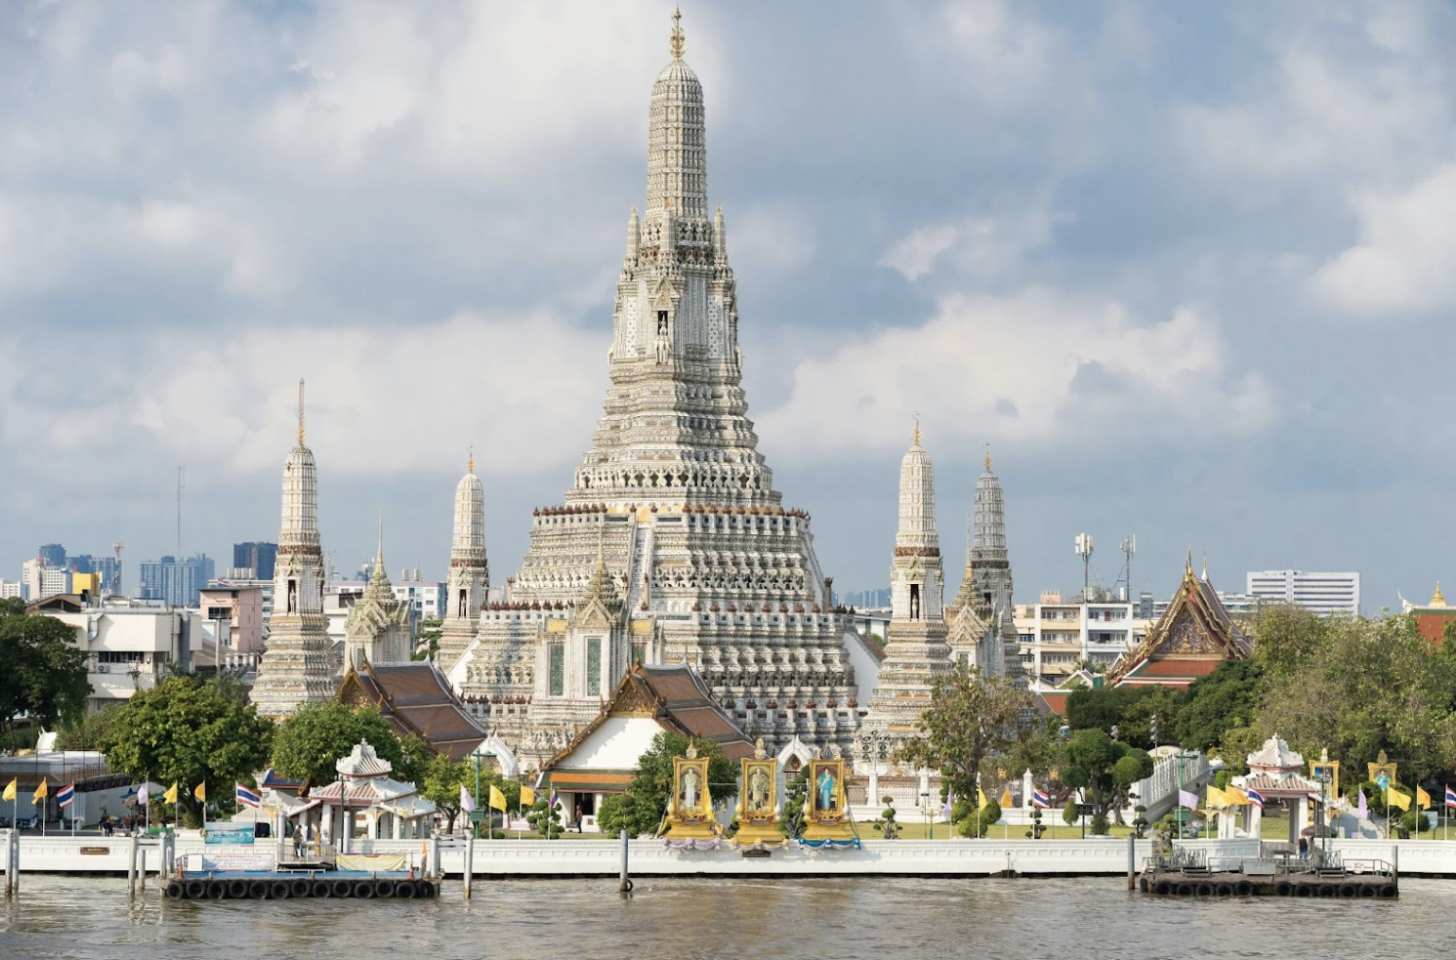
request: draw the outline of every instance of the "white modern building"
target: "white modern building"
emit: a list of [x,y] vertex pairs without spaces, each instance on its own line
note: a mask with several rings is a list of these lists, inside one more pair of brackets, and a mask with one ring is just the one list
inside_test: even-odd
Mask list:
[[1324,615],[1337,613],[1354,617],[1360,614],[1360,574],[1356,572],[1307,572],[1296,570],[1253,571],[1247,574],[1247,593],[1265,603],[1290,603],[1302,606],[1317,614]]
[[1042,603],[1016,606],[1016,622],[1021,648],[1022,662],[1028,674],[1042,680],[1054,683],[1074,672],[1084,661],[1110,668],[1126,652],[1136,647],[1146,634],[1151,621],[1136,616],[1137,604],[1118,601],[1094,602],[1061,602],[1054,594],[1043,597]]
[[42,559],[31,559],[22,564],[22,580],[24,597],[29,603],[49,597],[68,593],[70,589],[70,580],[69,571],[63,568],[48,566]]
[[191,671],[214,662],[215,647],[205,639],[200,618],[187,610],[118,597],[109,597],[99,603],[85,604],[76,596],[60,595],[30,604],[29,611],[53,616],[75,629],[77,645],[87,654],[88,679],[94,692],[88,702],[88,712],[94,712],[107,705],[130,698],[136,691],[153,688],[168,672],[173,663]]
[[0,579],[0,599],[17,598],[24,599],[24,594],[23,583],[20,581],[12,581]]

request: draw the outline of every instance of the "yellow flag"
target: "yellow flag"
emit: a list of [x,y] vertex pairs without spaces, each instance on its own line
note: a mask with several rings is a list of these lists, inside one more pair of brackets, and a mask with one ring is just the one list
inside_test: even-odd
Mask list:
[[194,791],[194,797],[201,802],[206,802],[206,787],[205,782],[198,784]]
[[1234,786],[1230,786],[1224,790],[1230,805],[1240,806],[1249,805],[1250,801],[1246,793],[1241,789]]
[[489,806],[504,813],[506,809],[506,800],[504,795],[496,785],[490,785]]
[[525,807],[534,805],[535,801],[535,796],[532,788],[523,785],[520,789],[520,806]]
[[0,799],[14,801],[17,797],[18,783],[18,779],[12,779],[5,788],[3,794],[0,794]]
[[1221,790],[1210,783],[1207,787],[1207,792],[1205,804],[1206,807],[1225,807],[1230,805],[1228,796]]
[[1009,784],[1004,787],[999,804],[1003,809],[1008,809],[1012,807],[1014,802],[1010,789]]
[[42,779],[39,785],[33,795],[33,800],[38,802],[48,796],[48,784],[46,780]]
[[1431,805],[1431,799],[1428,793],[1423,789],[1418,786],[1416,790],[1416,804],[1419,809],[1428,809]]
[[983,809],[987,806],[988,802],[987,798],[982,789],[978,785],[978,809]]
[[1387,789],[1387,801],[1389,805],[1404,811],[1410,810],[1410,802],[1411,798],[1407,795],[1403,794],[1391,787]]
[[178,803],[178,785],[175,781],[172,786],[164,793],[163,800],[167,803],[174,804]]

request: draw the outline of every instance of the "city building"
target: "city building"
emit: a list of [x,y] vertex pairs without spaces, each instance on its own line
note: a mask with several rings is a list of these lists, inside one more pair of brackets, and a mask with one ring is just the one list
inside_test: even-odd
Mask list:
[[273,611],[273,592],[274,580],[253,578],[253,568],[230,568],[223,576],[208,582],[208,588],[236,588],[240,589],[255,588],[259,590],[261,598],[264,636],[266,640],[269,622]]
[[221,658],[219,669],[247,669],[255,666],[264,649],[264,632],[263,591],[261,587],[239,585],[217,586],[215,581],[200,592],[198,614],[211,639],[221,641],[218,645]]
[[246,569],[253,571],[246,577],[239,576],[239,579],[252,579],[270,581],[274,578],[276,561],[278,553],[278,544],[269,542],[246,542],[233,544],[233,569],[238,570]]
[[1356,617],[1360,614],[1360,574],[1356,572],[1306,572],[1295,570],[1254,571],[1247,574],[1247,593],[1266,603],[1290,603],[1302,606],[1320,615],[1341,614]]
[[88,679],[93,690],[87,706],[90,712],[131,697],[136,691],[151,689],[175,666],[194,671],[211,668],[217,650],[204,633],[200,619],[194,612],[155,602],[112,596],[88,604],[75,595],[58,595],[30,603],[26,611],[55,617],[75,629],[77,646],[87,654]]
[[200,592],[215,576],[215,563],[203,553],[179,560],[171,555],[164,556],[158,561],[144,561],[139,564],[139,598],[146,600],[160,600],[175,607],[197,607]]
[[944,576],[936,525],[933,463],[922,445],[918,420],[912,435],[912,444],[901,463],[898,522],[891,571],[891,614],[883,660],[856,737],[854,756],[855,772],[875,769],[880,794],[905,799],[886,778],[898,752],[911,740],[919,738],[918,721],[931,700],[931,691],[939,678],[954,669],[944,613]]
[[317,468],[312,452],[306,445],[303,384],[300,380],[297,442],[284,463],[281,503],[281,523],[274,592],[275,606],[264,651],[250,695],[260,714],[281,720],[303,704],[330,701],[335,691],[333,660],[323,609],[324,572],[318,526]]
[[29,603],[52,596],[67,594],[70,590],[70,573],[64,566],[64,558],[61,566],[49,566],[40,557],[25,562],[22,566],[22,582],[24,586],[24,597]]
[[[99,590],[106,594],[122,594],[121,565],[117,556],[82,555],[67,556],[65,566],[74,574],[96,574],[99,580]],[[72,592],[80,592],[73,589]]]
[[24,599],[25,594],[24,589],[24,585],[22,581],[11,581],[0,579],[0,599],[17,598]]
[[37,553],[37,558],[43,566],[60,569],[66,568],[67,554],[63,545],[54,543],[40,546]]
[[542,762],[570,742],[572,730],[597,718],[602,699],[632,664],[695,664],[715,699],[751,737],[763,737],[772,752],[797,736],[813,748],[849,751],[858,724],[858,699],[874,688],[878,664],[832,597],[813,547],[808,513],[784,507],[747,415],[738,332],[739,312],[723,213],[708,204],[703,88],[683,57],[683,34],[674,26],[669,61],[653,84],[649,116],[646,206],[628,218],[625,254],[617,282],[604,412],[562,504],[535,510],[529,549],[503,603],[483,609],[476,637],[450,675],[467,701],[482,706],[484,724],[523,757]]
[[1141,642],[1150,622],[1137,616],[1137,604],[1124,602],[1063,602],[1058,594],[1043,595],[1042,602],[1018,607],[1016,621],[1020,637],[1021,657],[1029,672],[1042,686],[1058,684],[1085,665],[1095,672],[1106,671]]

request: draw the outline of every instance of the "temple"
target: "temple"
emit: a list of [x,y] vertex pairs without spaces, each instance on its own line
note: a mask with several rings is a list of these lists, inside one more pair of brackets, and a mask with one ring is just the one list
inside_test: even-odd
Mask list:
[[906,741],[918,737],[916,727],[930,700],[936,678],[953,669],[943,613],[944,579],[936,524],[933,463],[921,443],[921,431],[917,420],[909,449],[901,462],[899,516],[891,573],[891,618],[887,631],[885,658],[855,745],[855,771],[862,772],[873,766],[877,775]]
[[808,512],[785,507],[758,446],[741,383],[738,304],[722,209],[710,210],[707,191],[704,103],[702,84],[683,58],[685,40],[675,24],[668,61],[651,88],[646,202],[629,217],[624,258],[616,287],[605,409],[563,504],[534,511],[529,549],[502,602],[481,609],[475,637],[459,656],[442,664],[486,726],[526,758],[544,761],[569,743],[573,727],[593,722],[614,682],[635,664],[691,663],[722,708],[751,736],[762,736],[774,751],[797,736],[815,747],[849,748],[856,729],[859,691],[873,687],[875,664],[844,610],[836,609],[814,551]]
[[466,472],[457,485],[454,503],[453,539],[449,563],[447,611],[442,623],[438,657],[440,663],[450,665],[458,664],[462,654],[472,641],[478,627],[480,611],[486,600],[489,587],[489,575],[486,550],[483,485],[475,473],[473,449],[468,459]]
[[446,754],[456,761],[464,760],[486,740],[487,735],[456,696],[448,681],[431,660],[393,664],[376,664],[366,659],[357,665],[350,663],[334,697],[340,703],[374,706],[400,736],[416,736],[428,743],[435,752]]
[[369,581],[362,596],[349,611],[345,623],[345,638],[341,669],[356,668],[367,661],[377,664],[410,663],[412,650],[409,606],[395,595],[385,569],[383,554],[383,519],[381,514],[378,550]]
[[986,675],[1024,677],[1020,656],[1020,644],[1014,620],[1013,581],[1007,546],[1003,489],[993,469],[989,449],[984,460],[984,472],[977,480],[974,497],[973,530],[968,538],[966,564],[960,585],[947,611],[948,639],[953,657],[963,665],[977,667]]
[[1251,642],[1229,615],[1208,578],[1206,564],[1202,578],[1195,574],[1190,553],[1182,582],[1161,619],[1150,629],[1141,644],[1122,658],[1107,675],[1109,686],[1163,685],[1183,690],[1200,678],[1213,672],[1222,661],[1246,659],[1252,651]]
[[259,662],[257,678],[249,696],[261,715],[281,720],[302,704],[328,701],[334,694],[334,672],[323,604],[324,575],[318,525],[317,469],[312,452],[305,444],[304,385],[300,380],[297,443],[285,461],[282,488],[282,515],[274,587],[274,607],[266,649]]

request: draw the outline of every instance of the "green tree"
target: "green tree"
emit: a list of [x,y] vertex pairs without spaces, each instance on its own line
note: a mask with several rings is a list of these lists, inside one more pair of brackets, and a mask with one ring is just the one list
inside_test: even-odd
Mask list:
[[[190,791],[200,783],[207,783],[214,796],[230,795],[232,782],[252,782],[253,773],[266,766],[275,728],[269,720],[259,717],[254,706],[242,704],[227,696],[218,686],[185,676],[172,676],[151,689],[137,691],[117,712],[100,745],[112,770],[139,779],[146,778],[168,785],[175,782]],[[201,804],[189,799],[186,803],[190,813],[201,816]]]
[[940,770],[948,788],[958,796],[975,796],[983,765],[1008,758],[1019,740],[1039,734],[1040,725],[1026,722],[1033,712],[1033,696],[1014,681],[999,676],[983,677],[978,669],[957,668],[938,677],[933,687],[931,698],[917,726],[921,736],[900,748],[895,759],[914,766]]
[[896,812],[893,805],[893,797],[887,797],[883,801],[884,807],[880,818],[873,823],[873,827],[877,832],[881,832],[884,839],[891,840],[899,838],[900,827],[896,821]]
[[559,839],[564,831],[559,811],[549,804],[548,794],[538,794],[538,798],[526,816],[527,821],[542,838],[552,840]]
[[1066,745],[1062,782],[1068,786],[1086,790],[1093,817],[1104,816],[1124,798],[1128,787],[1152,773],[1153,761],[1147,752],[1113,740],[1102,730],[1088,729],[1076,731]]
[[1070,826],[1075,825],[1079,817],[1075,795],[1068,799],[1062,813],[1062,818],[1065,824]]
[[312,784],[328,784],[336,779],[336,763],[362,741],[367,741],[381,759],[388,760],[397,770],[405,761],[402,745],[392,727],[373,706],[354,706],[330,701],[302,706],[279,726],[273,742],[272,765],[283,776],[307,781]]
[[110,733],[121,710],[125,706],[123,701],[107,706],[78,720],[74,720],[60,731],[57,738],[57,747],[62,750],[79,751],[100,751]]
[[1253,659],[1263,671],[1276,678],[1286,678],[1300,673],[1307,662],[1319,654],[1327,642],[1333,621],[1319,616],[1303,607],[1292,604],[1278,604],[1262,608],[1253,621],[1254,643]]
[[93,692],[87,676],[85,653],[76,646],[76,629],[51,616],[26,614],[24,602],[15,597],[0,601],[0,691],[0,743],[8,742],[18,718],[24,716],[46,728],[55,728],[63,722],[76,723],[84,716],[87,701]]
[[473,788],[474,767],[473,762],[455,761],[447,754],[442,753],[432,756],[426,765],[422,779],[416,782],[421,785],[421,795],[435,804],[437,808],[447,818],[447,832],[454,832],[455,822],[461,813],[460,788],[465,785],[468,790]]
[[786,782],[783,813],[779,826],[784,836],[791,839],[800,836],[805,822],[805,808],[808,796],[808,766]]
[[958,830],[961,836],[975,839],[987,836],[991,827],[1000,820],[1002,810],[997,800],[988,797],[985,806],[973,811],[963,820],[959,821]]
[[[1264,667],[1258,659],[1223,662],[1210,674],[1194,682],[1189,688],[1177,721],[1176,733],[1179,743],[1186,748],[1209,752],[1223,745],[1227,734],[1234,729],[1251,726],[1255,720]],[[1242,760],[1242,756],[1229,756],[1227,750],[1219,750],[1226,762],[1232,764]]]
[[696,748],[697,756],[709,758],[709,788],[713,800],[721,802],[737,796],[737,768],[716,742],[700,738],[691,738],[683,734],[664,731],[655,736],[648,749],[639,759],[637,767],[624,792],[632,799],[620,808],[622,818],[631,817],[624,823],[632,836],[656,833],[662,821],[671,793],[675,757],[686,757],[690,743]]
[[437,753],[429,742],[414,734],[399,737],[401,759],[394,767],[393,777],[397,780],[418,785],[424,782],[429,767]]

